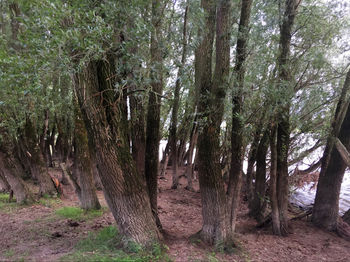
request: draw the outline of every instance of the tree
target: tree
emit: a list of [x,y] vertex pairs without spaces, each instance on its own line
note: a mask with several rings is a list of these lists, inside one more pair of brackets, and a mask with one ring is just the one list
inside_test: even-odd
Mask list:
[[74,80],[74,85],[75,89],[88,133],[89,138],[96,153],[96,159],[101,180],[104,190],[106,200],[113,214],[122,235],[128,240],[132,240],[143,245],[150,245],[161,237],[152,214],[149,198],[144,177],[139,174],[136,168],[135,163],[131,155],[126,132],[128,126],[123,117],[121,117],[122,112],[120,108],[119,100],[120,93],[114,91],[113,76],[115,71],[113,55],[109,55],[105,60],[90,61],[81,72],[75,75]]
[[349,97],[350,83],[350,72],[349,70],[345,80],[340,98],[338,102],[332,125],[332,129],[327,141],[327,144],[322,159],[321,170],[318,183],[312,217],[312,222],[319,227],[332,231],[336,231],[338,226],[339,198],[340,189],[344,173],[347,166],[341,155],[334,144],[337,137],[340,141],[349,151],[350,147],[350,101]]

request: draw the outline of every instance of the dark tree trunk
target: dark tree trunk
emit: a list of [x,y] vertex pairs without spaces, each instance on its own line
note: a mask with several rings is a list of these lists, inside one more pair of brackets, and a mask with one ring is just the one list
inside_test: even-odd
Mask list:
[[16,198],[17,203],[21,204],[34,202],[34,200],[32,195],[19,173],[20,168],[19,164],[16,159],[12,154],[14,147],[11,145],[9,137],[5,136],[7,137],[3,140],[8,142],[3,142],[0,146],[0,177],[2,177],[4,181],[6,181],[8,185],[13,192]]
[[143,103],[143,99],[136,95],[132,95],[130,98],[130,104],[131,124],[131,128],[132,136],[131,134],[132,146],[132,155],[137,167],[138,172],[143,176],[145,175],[145,155],[146,145],[145,122],[145,107]]
[[194,191],[193,184],[193,180],[194,170],[193,165],[194,167],[193,160],[193,156],[195,147],[197,143],[198,137],[198,133],[196,121],[194,121],[194,123],[190,138],[189,148],[188,150],[186,171],[187,184],[186,189],[192,191]]
[[180,156],[180,160],[182,160],[182,156],[177,150],[177,136],[178,114],[180,98],[181,79],[183,75],[183,68],[185,64],[186,57],[187,51],[187,18],[188,10],[189,6],[187,1],[184,16],[183,29],[182,50],[182,54],[181,63],[179,67],[176,81],[175,86],[173,104],[173,109],[171,119],[170,135],[169,136],[171,139],[171,145],[172,161],[173,175],[172,180],[172,184],[171,188],[175,190],[178,186],[179,181],[178,170],[178,156]]
[[88,145],[88,139],[87,132],[84,125],[80,110],[76,104],[75,111],[75,118],[74,141],[73,143],[74,147],[74,160],[72,174],[73,180],[75,180],[74,184],[77,194],[79,198],[81,207],[86,210],[91,209],[100,209],[101,207],[98,199],[96,193],[96,189],[94,184],[93,169],[93,164],[90,155],[90,151]]
[[157,189],[158,187],[157,182],[159,162],[159,152],[160,130],[160,112],[161,98],[163,87],[163,55],[161,47],[161,41],[162,37],[161,28],[162,16],[161,12],[162,10],[161,1],[152,0],[152,21],[153,29],[151,33],[151,63],[153,68],[151,70],[151,77],[152,81],[151,85],[152,89],[149,95],[146,135],[146,148],[145,171],[146,178],[152,211],[158,225],[161,229],[161,224],[158,217],[157,202]]
[[268,130],[264,132],[263,136],[260,141],[257,151],[257,161],[256,176],[254,190],[254,196],[252,201],[249,207],[250,211],[250,215],[252,216],[260,223],[264,217],[264,213],[266,205],[265,195],[266,189],[266,157],[269,144],[269,132]]
[[57,194],[57,191],[48,172],[42,152],[41,152],[35,129],[35,127],[32,122],[29,118],[27,118],[24,133],[24,137],[22,137],[25,147],[26,152],[25,153],[29,159],[30,165],[30,171],[33,177],[38,180],[40,188],[39,191],[39,196],[48,195],[54,196],[53,195]]
[[[198,169],[202,203],[203,226],[199,234],[202,240],[210,244],[227,243],[232,240],[232,232],[228,214],[224,182],[221,174],[220,157],[220,126],[223,114],[223,101],[225,97],[227,88],[227,80],[229,69],[230,50],[229,45],[230,33],[230,1],[219,1],[218,11],[216,12],[215,1],[207,0],[202,0],[202,7],[206,13],[205,22],[205,26],[203,30],[202,40],[196,53],[196,59],[200,59],[201,63],[197,69],[200,76],[199,82],[201,99],[199,100],[198,109],[199,130],[198,141]],[[216,40],[216,64],[214,82],[212,84],[212,61],[215,21],[217,19],[216,31],[217,35]]]
[[279,208],[277,196],[277,147],[276,143],[277,137],[276,138],[277,133],[277,129],[275,125],[276,124],[271,124],[270,129],[271,129],[270,138],[271,161],[270,168],[270,195],[271,209],[272,225],[273,233],[276,235],[281,235],[280,221],[279,216]]
[[96,154],[96,159],[101,180],[103,187],[106,200],[118,225],[119,230],[126,240],[130,239],[142,245],[150,245],[161,237],[153,217],[144,177],[138,173],[134,161],[130,152],[130,146],[127,139],[128,128],[128,124],[124,122],[121,116],[122,113],[118,103],[119,93],[115,91],[113,74],[115,74],[114,64],[114,60],[110,56],[106,60],[92,61],[88,63],[82,72],[75,76],[74,81],[75,89],[88,133],[88,137]]
[[289,192],[288,181],[288,158],[290,134],[289,112],[290,110],[290,95],[292,91],[292,87],[288,86],[291,78],[289,66],[290,48],[292,33],[292,29],[297,10],[300,0],[286,0],[285,5],[285,10],[282,24],[280,30],[279,53],[278,61],[279,79],[278,85],[280,104],[277,115],[277,185],[276,183],[277,191],[277,198],[279,210],[279,218],[280,234],[285,236],[289,233],[288,222],[288,196]]
[[342,218],[343,220],[344,221],[348,224],[350,225],[350,208],[343,216]]
[[235,75],[235,84],[233,92],[236,95],[233,95],[232,121],[231,144],[231,148],[232,152],[231,157],[231,165],[229,179],[229,183],[227,192],[229,197],[228,202],[231,208],[230,221],[232,225],[232,230],[234,231],[239,202],[240,200],[240,193],[242,181],[242,172],[244,152],[243,137],[242,133],[243,125],[241,119],[243,100],[243,96],[242,94],[244,86],[245,70],[245,63],[247,55],[247,47],[249,36],[249,27],[251,8],[252,0],[242,0],[241,12],[236,51],[236,64],[234,69]]
[[[347,100],[345,104],[346,108],[346,113],[344,119],[340,118],[339,117],[340,112],[345,110],[340,108],[341,101],[339,101],[337,111],[334,119],[342,122],[333,122],[334,129],[338,129],[337,126],[341,125],[339,132],[333,130],[327,143],[325,151],[323,156],[321,170],[319,178],[313,211],[312,216],[312,220],[314,224],[322,228],[332,231],[337,230],[338,215],[339,209],[339,197],[341,185],[345,170],[347,166],[336,147],[334,145],[335,138],[338,137],[340,141],[346,148],[349,152],[350,146],[350,105]],[[349,70],[343,89],[350,85],[350,72]],[[327,159],[327,154],[329,154],[329,159]],[[333,146],[329,145],[333,142]],[[332,149],[328,151],[330,146]]]

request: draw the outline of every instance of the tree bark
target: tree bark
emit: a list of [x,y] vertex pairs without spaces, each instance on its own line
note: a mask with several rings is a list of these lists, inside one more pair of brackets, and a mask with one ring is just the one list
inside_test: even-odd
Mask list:
[[[175,85],[173,103],[173,109],[171,119],[170,135],[171,140],[171,144],[172,162],[173,173],[172,180],[172,184],[171,188],[175,190],[178,186],[179,181],[178,170],[178,161],[177,140],[177,136],[178,114],[180,98],[181,79],[183,76],[183,68],[185,64],[187,51],[187,17],[189,5],[187,0],[184,15],[183,29],[182,50],[181,64],[179,66]],[[179,155],[181,161],[181,155]]]
[[113,75],[115,74],[114,61],[113,56],[109,55],[105,60],[91,61],[86,65],[83,71],[74,76],[74,85],[75,89],[88,133],[88,137],[94,149],[99,172],[106,200],[118,225],[119,230],[126,240],[131,240],[143,245],[150,245],[161,238],[152,214],[149,198],[146,187],[146,183],[143,176],[139,174],[136,168],[135,163],[131,155],[127,137],[128,125],[121,116],[122,113],[118,103],[119,99],[119,92],[115,92],[114,81]]
[[254,196],[252,202],[249,207],[250,211],[250,215],[254,217],[259,223],[263,221],[266,204],[265,196],[266,190],[266,157],[269,144],[269,132],[270,131],[266,130],[263,135],[260,141],[257,151],[257,162],[256,175],[254,191]]
[[300,0],[286,0],[285,5],[285,10],[282,24],[280,29],[279,52],[279,56],[277,61],[279,73],[278,92],[279,90],[279,106],[277,116],[277,185],[276,183],[277,191],[277,195],[279,218],[280,234],[284,236],[288,235],[289,231],[288,224],[288,196],[289,192],[288,181],[288,156],[290,140],[290,125],[289,120],[290,102],[290,95],[292,91],[292,87],[288,85],[291,78],[289,66],[290,48],[292,33],[292,29]]
[[239,202],[240,200],[240,193],[242,181],[242,173],[244,152],[243,137],[242,133],[243,129],[243,124],[241,119],[243,100],[243,93],[245,73],[245,62],[247,55],[247,47],[249,36],[249,27],[251,8],[252,0],[243,0],[242,3],[236,51],[236,64],[234,69],[235,75],[235,83],[233,93],[232,121],[231,142],[231,148],[232,152],[231,157],[231,166],[229,178],[229,183],[227,193],[229,198],[228,202],[231,208],[230,221],[232,225],[232,230],[234,231]]
[[161,41],[162,37],[161,28],[162,22],[161,5],[162,1],[152,0],[152,21],[153,29],[151,33],[151,45],[150,49],[152,70],[151,68],[151,90],[149,93],[148,110],[147,117],[146,140],[145,174],[146,178],[152,211],[158,225],[161,229],[161,224],[158,216],[157,197],[157,189],[158,187],[157,182],[159,162],[159,152],[160,130],[160,112],[161,98],[163,87],[163,55],[161,47]]
[[93,168],[93,164],[91,159],[90,152],[88,145],[88,138],[87,134],[81,114],[79,107],[76,104],[75,109],[75,120],[74,139],[73,143],[74,147],[74,160],[72,174],[74,180],[76,180],[74,184],[78,197],[80,201],[81,208],[88,210],[91,209],[100,209],[101,206],[97,197],[96,193],[96,189],[94,183]]
[[[217,13],[215,1],[209,0],[202,0],[202,7],[206,13],[204,30],[201,42],[196,53],[196,59],[200,58],[201,64],[198,69],[200,77],[200,90],[199,94],[201,98],[198,105],[198,119],[199,123],[198,146],[198,169],[202,203],[202,207],[203,225],[199,235],[203,241],[212,244],[226,244],[232,240],[232,235],[231,224],[229,220],[224,183],[221,173],[220,158],[220,126],[223,114],[223,101],[226,95],[229,66],[230,52],[229,44],[230,34],[230,1],[219,1]],[[216,64],[214,82],[212,84],[212,61],[215,21],[217,21],[216,30]]]
[[[336,231],[337,229],[339,206],[339,197],[341,185],[346,167],[347,165],[342,158],[341,155],[335,146],[333,146],[327,162],[325,160],[327,157],[329,145],[330,140],[336,140],[336,137],[332,137],[327,143],[325,151],[323,156],[321,170],[318,183],[312,217],[312,222],[317,226],[332,231]],[[346,148],[348,152],[350,148],[350,104],[348,104],[344,120],[342,122],[338,135],[333,131],[330,136],[336,134],[340,141]],[[332,126],[339,126],[338,122]],[[350,80],[348,77],[346,83]],[[337,112],[335,118],[337,118]]]

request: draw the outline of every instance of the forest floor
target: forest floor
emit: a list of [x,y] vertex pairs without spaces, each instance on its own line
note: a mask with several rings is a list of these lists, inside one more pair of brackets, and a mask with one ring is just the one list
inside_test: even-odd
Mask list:
[[[294,261],[311,262],[327,261],[332,262],[350,262],[350,243],[340,238],[336,235],[316,228],[309,222],[302,220],[291,221],[293,232],[289,237],[279,237],[272,235],[271,228],[257,230],[255,221],[247,215],[247,205],[242,201],[237,223],[236,234],[237,243],[241,247],[232,254],[225,254],[191,238],[191,236],[201,229],[201,208],[200,193],[185,190],[185,178],[180,178],[180,188],[171,191],[171,173],[169,169],[164,179],[159,179],[159,186],[160,190],[158,208],[165,235],[164,243],[168,248],[168,256],[173,261],[185,262],[190,261],[206,261],[210,262],[225,261],[266,261],[290,262]],[[28,206],[19,206],[14,203],[6,203],[4,199],[0,197],[0,261],[74,261],[69,255],[75,250],[78,243],[89,236],[89,232],[96,232],[115,223],[113,217],[106,205],[102,192],[98,192],[99,199],[104,207],[102,211],[84,214],[75,214],[65,217],[69,208],[78,206],[77,198],[69,186],[64,186],[65,195],[60,199],[42,199],[36,204]],[[198,182],[194,187],[198,192]],[[58,170],[52,172],[57,174]]]

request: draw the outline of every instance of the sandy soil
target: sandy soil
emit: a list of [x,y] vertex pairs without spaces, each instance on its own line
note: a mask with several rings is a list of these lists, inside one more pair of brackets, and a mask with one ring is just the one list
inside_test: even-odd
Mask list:
[[[325,261],[332,262],[350,262],[350,243],[331,233],[325,232],[314,227],[307,221],[292,221],[291,223],[294,233],[287,237],[277,237],[271,234],[271,229],[256,230],[255,221],[248,217],[246,204],[242,201],[238,218],[236,238],[241,248],[234,254],[223,254],[199,242],[189,238],[201,229],[201,208],[200,193],[183,189],[186,184],[184,177],[180,179],[180,188],[176,190],[170,190],[171,180],[169,171],[164,179],[159,180],[160,191],[158,208],[165,235],[164,243],[169,247],[168,253],[173,260],[181,262],[194,261],[269,261],[288,262],[292,261],[313,262]],[[56,261],[62,256],[72,251],[76,243],[91,231],[95,231],[114,222],[111,212],[107,212],[101,217],[86,221],[79,221],[78,227],[72,227],[69,220],[57,217],[54,213],[55,209],[64,206],[78,206],[78,201],[71,188],[65,186],[65,196],[59,204],[38,204],[30,206],[17,208],[12,212],[0,210],[0,261]],[[102,204],[106,205],[101,191],[98,195]],[[195,184],[195,189],[198,190],[198,184]]]

